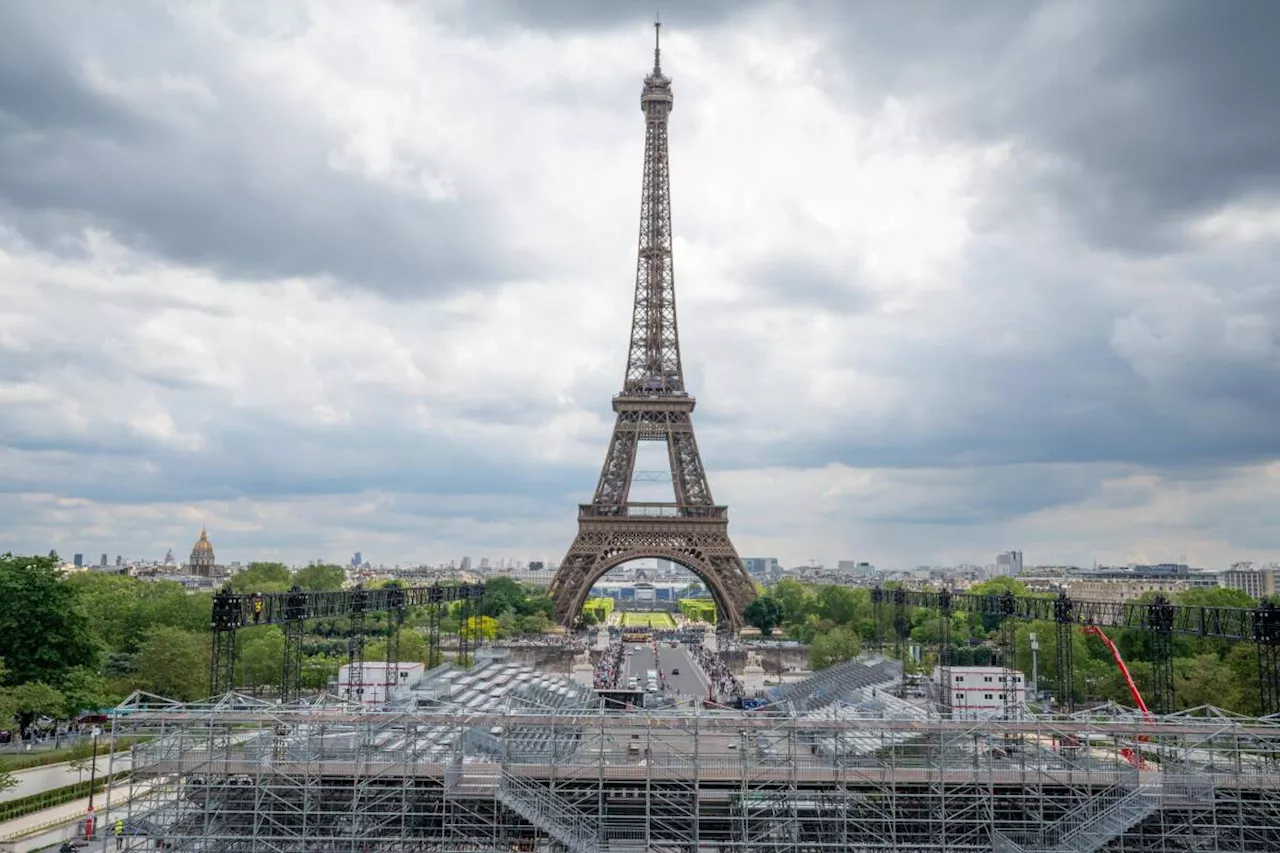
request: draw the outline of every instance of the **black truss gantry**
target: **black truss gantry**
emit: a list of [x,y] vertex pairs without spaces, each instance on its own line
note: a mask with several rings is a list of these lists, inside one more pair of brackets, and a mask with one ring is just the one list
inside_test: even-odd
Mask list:
[[399,658],[399,631],[408,607],[427,607],[430,630],[431,664],[439,665],[439,626],[442,611],[453,601],[470,603],[484,597],[485,584],[434,585],[367,589],[359,588],[337,592],[308,592],[298,588],[282,593],[235,593],[229,586],[213,595],[211,626],[213,636],[210,675],[210,695],[219,695],[234,690],[238,630],[261,625],[281,625],[285,636],[284,661],[280,687],[282,701],[295,701],[301,692],[303,625],[308,619],[347,617],[351,624],[348,640],[348,680],[354,687],[363,688],[363,656],[365,620],[368,613],[387,613],[387,682],[398,680],[395,674]]
[[[937,611],[946,624],[950,613],[964,612],[1000,620],[1000,645],[1006,668],[1013,668],[1013,631],[1005,627],[1016,621],[1050,621],[1056,624],[1057,683],[1055,693],[1060,708],[1072,709],[1075,697],[1072,637],[1075,628],[1086,625],[1147,631],[1151,634],[1153,677],[1151,708],[1156,713],[1169,713],[1174,707],[1172,667],[1172,638],[1177,635],[1256,643],[1263,714],[1280,712],[1280,608],[1268,601],[1254,608],[1240,608],[1173,604],[1161,597],[1149,602],[1108,602],[1071,599],[1063,593],[1055,597],[1015,596],[1011,593],[989,594],[956,593],[949,590],[872,589],[871,597],[879,626],[882,602],[892,600],[900,656],[907,630],[907,606]],[[944,640],[951,633],[944,628]]]

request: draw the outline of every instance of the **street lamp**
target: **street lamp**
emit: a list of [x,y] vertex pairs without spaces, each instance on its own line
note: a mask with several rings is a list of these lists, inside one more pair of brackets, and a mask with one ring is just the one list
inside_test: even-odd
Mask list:
[[101,731],[99,727],[93,726],[91,730],[92,739],[91,754],[91,771],[89,795],[85,832],[87,838],[91,838],[94,833],[94,794],[96,778],[96,761],[98,741]]

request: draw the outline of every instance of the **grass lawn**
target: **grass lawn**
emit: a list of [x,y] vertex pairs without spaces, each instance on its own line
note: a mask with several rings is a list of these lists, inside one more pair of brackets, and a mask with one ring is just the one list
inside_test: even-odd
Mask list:
[[647,613],[624,612],[622,616],[622,623],[624,627],[647,627],[660,630],[672,630],[677,627],[674,618],[667,612]]

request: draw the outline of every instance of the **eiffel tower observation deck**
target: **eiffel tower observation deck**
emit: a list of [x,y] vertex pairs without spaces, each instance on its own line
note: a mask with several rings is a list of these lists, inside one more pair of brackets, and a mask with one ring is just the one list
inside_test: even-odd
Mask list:
[[[644,82],[640,101],[646,125],[638,250],[631,331],[622,391],[612,401],[616,422],[593,499],[579,508],[579,530],[550,588],[561,624],[574,622],[594,583],[611,568],[636,559],[663,558],[686,567],[705,582],[717,605],[720,628],[734,632],[741,627],[743,610],[755,595],[753,586],[728,535],[728,508],[714,502],[690,419],[696,403],[685,387],[678,332],[672,242],[668,121],[673,108],[672,80],[663,73],[659,40],[660,24],[655,23],[654,65]],[[674,500],[658,502],[630,500],[638,447],[641,441],[666,442]]]

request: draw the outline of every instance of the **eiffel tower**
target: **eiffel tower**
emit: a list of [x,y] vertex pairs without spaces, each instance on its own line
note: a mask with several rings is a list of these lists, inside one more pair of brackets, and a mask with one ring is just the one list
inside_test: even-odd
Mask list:
[[[735,632],[741,627],[743,610],[754,597],[755,590],[728,535],[728,507],[714,504],[690,419],[696,400],[686,392],[681,362],[675,304],[667,127],[673,101],[670,81],[660,68],[659,23],[655,23],[654,68],[645,79],[640,104],[645,117],[645,149],[637,269],[631,335],[623,391],[612,399],[616,422],[592,502],[579,507],[577,535],[549,588],[561,623],[569,627],[580,611],[594,583],[609,570],[630,560],[662,557],[689,569],[705,583],[717,605],[720,629]],[[674,502],[636,502],[629,499],[640,441],[665,441],[674,494]]]

